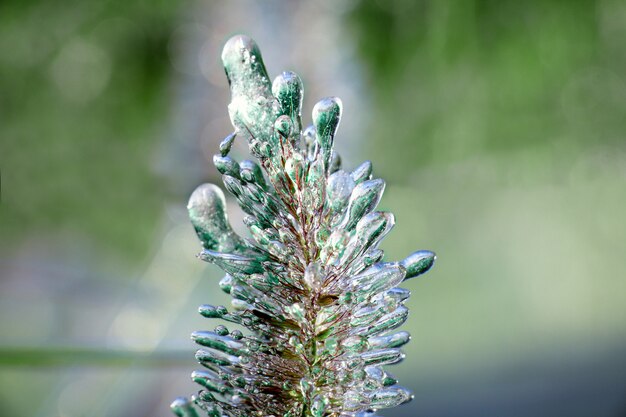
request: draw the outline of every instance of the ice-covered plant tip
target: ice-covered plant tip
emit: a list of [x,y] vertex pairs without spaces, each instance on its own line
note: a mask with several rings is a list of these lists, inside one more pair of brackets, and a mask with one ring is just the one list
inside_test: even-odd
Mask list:
[[[375,210],[385,187],[384,180],[371,178],[372,164],[367,161],[350,172],[341,169],[339,156],[332,147],[342,108],[339,98],[323,98],[312,110],[313,125],[301,130],[302,81],[296,74],[286,71],[270,82],[257,45],[247,36],[234,36],[224,47],[222,58],[233,97],[228,110],[235,132],[223,141],[214,161],[226,187],[247,215],[243,219],[252,237],[239,237],[228,223],[223,192],[216,185],[203,184],[192,193],[188,206],[191,221],[204,247],[199,258],[217,265],[227,274],[218,285],[233,298],[231,311],[223,306],[202,305],[201,315],[226,321],[233,329],[220,324],[212,331],[196,331],[191,337],[202,347],[195,356],[204,368],[193,373],[191,378],[204,388],[190,399],[178,398],[172,404],[173,411],[180,417],[265,416],[287,417],[314,416],[373,416],[376,410],[396,406],[410,400],[413,395],[381,367],[403,360],[400,348],[411,339],[407,331],[394,331],[406,320],[408,312],[403,304],[410,291],[396,287],[404,280],[422,274],[432,266],[436,256],[430,251],[417,251],[400,262],[383,262],[379,243],[395,224],[393,214]],[[235,136],[245,138],[259,163],[248,160],[237,162],[227,155]]]

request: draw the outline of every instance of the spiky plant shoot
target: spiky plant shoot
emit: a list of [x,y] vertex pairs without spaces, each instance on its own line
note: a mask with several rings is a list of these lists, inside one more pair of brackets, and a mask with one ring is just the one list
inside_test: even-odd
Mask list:
[[[403,305],[410,291],[396,287],[404,280],[423,274],[434,264],[434,252],[417,251],[400,262],[385,262],[379,244],[394,226],[393,214],[375,210],[385,188],[384,180],[372,178],[372,163],[366,162],[350,172],[342,170],[339,156],[332,147],[342,111],[341,101],[333,96],[320,100],[312,110],[313,125],[302,129],[301,112],[303,89],[299,76],[286,71],[270,83],[258,46],[247,36],[234,36],[224,47],[222,58],[233,97],[228,110],[235,132],[223,141],[214,161],[226,187],[246,214],[244,221],[251,235],[246,239],[235,234],[227,219],[224,195],[217,185],[203,184],[192,193],[188,207],[192,223],[203,246],[200,258],[219,266],[227,274],[220,282],[221,289],[233,297],[231,311],[223,306],[202,305],[199,313],[246,329],[245,333],[219,325],[212,331],[197,331],[191,336],[201,347],[195,357],[205,369],[194,372],[191,378],[204,388],[189,400],[180,397],[171,406],[179,417],[197,417],[197,408],[210,417],[371,416],[378,409],[396,406],[410,400],[413,395],[382,368],[404,359],[400,348],[411,339],[407,332],[395,330],[407,319],[408,309]],[[245,138],[256,161],[237,162],[228,155],[235,136]]]

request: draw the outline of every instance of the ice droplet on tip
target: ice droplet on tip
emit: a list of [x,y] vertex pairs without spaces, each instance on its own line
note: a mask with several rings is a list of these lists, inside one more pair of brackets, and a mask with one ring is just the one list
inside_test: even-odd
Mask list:
[[206,331],[196,331],[192,333],[191,338],[199,345],[221,351],[228,354],[238,356],[242,354],[242,350],[245,346],[240,342],[235,340],[228,336],[223,336],[214,332]]
[[343,171],[339,170],[328,177],[326,190],[327,194],[327,203],[332,212],[337,213],[344,209],[355,186],[355,183],[351,175]]
[[192,193],[187,207],[189,212],[191,222],[193,225],[199,238],[206,249],[222,251],[231,251],[236,249],[242,245],[241,238],[235,234],[228,222],[226,211],[224,195],[220,188],[212,184],[207,183],[200,186]]
[[363,181],[371,179],[372,169],[372,163],[369,161],[365,161],[360,165],[350,174],[356,184],[363,182]]
[[385,182],[381,179],[375,179],[371,180],[367,180],[357,185],[354,189],[349,199],[348,214],[345,225],[346,229],[352,229],[363,216],[374,210],[374,209],[379,203],[385,188]]
[[267,94],[271,93],[271,87],[267,73],[263,61],[260,49],[254,40],[245,35],[235,35],[228,40],[223,49],[221,57],[223,65],[233,93],[246,93],[250,95],[260,92]]
[[285,71],[274,79],[272,86],[272,93],[277,99],[280,105],[283,114],[289,116],[291,119],[297,132],[301,131],[301,112],[303,96],[303,85],[299,76],[293,72]]
[[219,148],[221,156],[227,156],[230,151],[231,148],[233,143],[236,136],[236,133],[233,132],[225,138],[222,141],[219,146]]
[[245,160],[240,163],[240,174],[243,180],[247,182],[252,182],[258,185],[263,189],[267,188],[266,182],[261,169],[258,164],[249,160]]
[[420,250],[410,255],[402,261],[401,260],[401,264],[406,270],[406,275],[405,279],[409,279],[420,275],[426,272],[433,266],[436,259],[436,254],[430,251],[424,250]]
[[179,417],[199,417],[196,411],[193,407],[190,401],[186,398],[182,397],[178,397],[171,403],[170,407],[173,412]]
[[317,137],[324,159],[325,165],[328,166],[330,160],[334,137],[341,118],[342,108],[342,103],[340,99],[336,97],[328,97],[319,101],[314,107],[312,113],[312,118],[316,131]]
[[279,113],[279,106],[271,91],[271,84],[263,62],[260,50],[255,42],[250,38],[244,35],[237,35],[228,40],[224,47],[222,54],[222,59],[231,90],[231,102],[228,107],[231,120],[237,131],[250,139],[254,138],[262,143],[269,142],[273,124]]
[[398,349],[391,348],[387,349],[372,350],[361,354],[361,357],[364,361],[365,366],[380,366],[392,364],[399,362],[404,358],[404,354]]
[[224,156],[216,154],[213,158],[213,161],[216,168],[221,174],[228,175],[240,179],[240,167],[238,163],[229,156]]
[[411,337],[409,333],[405,331],[402,331],[388,335],[378,336],[374,337],[370,337],[368,340],[369,345],[374,349],[398,348],[409,342]]

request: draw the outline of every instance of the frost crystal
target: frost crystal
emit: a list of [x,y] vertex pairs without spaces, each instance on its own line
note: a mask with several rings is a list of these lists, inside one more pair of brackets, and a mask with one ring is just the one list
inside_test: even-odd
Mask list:
[[[270,82],[257,45],[247,36],[235,36],[226,43],[222,56],[232,95],[229,112],[235,132],[224,140],[213,162],[223,177],[224,187],[234,196],[247,216],[243,219],[252,237],[243,238],[234,233],[227,219],[223,192],[216,185],[204,184],[193,192],[188,205],[191,221],[204,247],[199,258],[217,265],[227,274],[218,285],[232,297],[232,311],[223,306],[202,305],[199,312],[205,317],[220,319],[246,331],[219,325],[212,331],[197,331],[191,337],[202,347],[195,356],[205,369],[194,372],[191,378],[204,388],[189,400],[180,397],[172,405],[173,412],[182,417],[198,416],[197,409],[209,416],[285,416],[372,416],[375,410],[396,406],[410,400],[412,395],[381,367],[396,363],[404,358],[399,348],[411,339],[406,331],[393,332],[407,319],[408,310],[403,304],[410,291],[396,287],[403,281],[426,272],[433,264],[436,256],[430,251],[417,251],[400,262],[383,262],[379,243],[395,224],[393,214],[375,210],[385,188],[384,180],[371,178],[372,164],[367,161],[351,172],[342,170],[339,156],[332,147],[342,110],[341,100],[332,96],[315,104],[312,114],[313,125],[301,129],[302,82],[296,74],[286,71]],[[236,136],[245,138],[258,163],[248,160],[237,162],[227,155]]]

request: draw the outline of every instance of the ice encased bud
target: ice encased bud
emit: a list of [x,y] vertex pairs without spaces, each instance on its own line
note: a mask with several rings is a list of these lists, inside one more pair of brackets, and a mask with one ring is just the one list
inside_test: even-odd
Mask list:
[[327,166],[331,157],[331,152],[335,135],[341,118],[342,110],[342,103],[340,99],[336,97],[328,97],[319,101],[314,107],[312,113],[312,119],[315,127],[320,148]]
[[[193,193],[189,203],[190,218],[204,247],[198,258],[216,265],[226,273],[218,286],[231,297],[232,311],[223,306],[203,305],[199,311],[204,317],[222,320],[244,329],[231,332],[224,326],[192,334],[194,341],[202,347],[195,356],[205,369],[194,373],[193,379],[204,388],[189,401],[179,400],[172,409],[184,417],[195,417],[192,402],[210,417],[268,415],[277,417],[308,416],[375,417],[373,410],[398,405],[410,399],[411,394],[381,367],[401,361],[404,356],[400,348],[411,339],[407,331],[392,332],[408,318],[408,310],[404,305],[411,292],[397,287],[405,279],[422,274],[433,265],[434,253],[420,250],[400,262],[385,262],[379,244],[396,223],[393,214],[376,210],[386,185],[382,179],[372,179],[372,163],[366,162],[351,171],[341,169],[341,159],[333,146],[342,111],[341,101],[333,96],[319,101],[312,111],[313,124],[303,130],[301,122],[302,82],[296,74],[284,71],[271,84],[257,45],[247,36],[235,36],[226,43],[222,57],[231,89],[230,116],[235,132],[222,141],[214,161],[225,186],[245,213],[244,222],[250,233],[244,240],[234,233],[227,220],[223,193],[215,185],[205,184]],[[239,163],[228,156],[235,136],[247,139],[251,154],[258,158],[258,163],[246,160]]]
[[190,197],[187,207],[192,225],[194,226],[195,230],[205,249],[213,250],[221,252],[226,252],[236,250],[241,244],[241,240],[232,229],[227,218],[225,198],[223,193],[220,188],[215,185],[207,183],[197,187]]
[[247,137],[251,137],[262,142],[268,142],[271,135],[273,123],[279,115],[279,106],[271,91],[271,84],[257,44],[250,38],[244,35],[238,35],[229,39],[223,48],[222,60],[231,89],[231,102],[228,107],[231,120],[238,132]]
[[403,260],[401,263],[406,270],[406,275],[405,279],[409,279],[420,275],[426,272],[433,266],[436,259],[435,253],[425,250],[421,250],[413,253]]
[[293,72],[287,71],[282,73],[274,79],[272,86],[272,92],[280,104],[282,114],[290,117],[298,132],[301,130],[301,125],[300,121],[303,96],[303,85],[299,76]]

